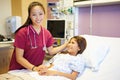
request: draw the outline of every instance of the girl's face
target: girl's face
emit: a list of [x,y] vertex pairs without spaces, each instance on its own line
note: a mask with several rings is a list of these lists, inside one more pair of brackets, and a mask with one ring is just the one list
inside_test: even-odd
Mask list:
[[34,27],[35,26],[40,26],[42,21],[43,21],[44,17],[44,13],[43,9],[39,6],[35,6],[31,9],[30,13],[30,17],[32,21]]
[[78,45],[75,38],[72,38],[67,46],[67,50],[69,53],[70,54],[76,56],[74,55],[78,55],[77,54],[80,49],[78,46]]

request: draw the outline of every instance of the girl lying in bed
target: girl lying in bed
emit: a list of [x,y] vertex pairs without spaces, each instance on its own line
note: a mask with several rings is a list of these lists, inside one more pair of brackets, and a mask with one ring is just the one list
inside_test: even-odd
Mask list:
[[40,72],[39,74],[41,75],[54,76],[63,76],[68,78],[72,80],[75,80],[79,75],[80,74],[82,73],[85,67],[85,61],[83,57],[82,56],[82,52],[85,50],[86,46],[86,41],[83,37],[79,36],[75,36],[71,38],[67,46],[67,53],[65,54],[58,54],[53,57],[49,62],[52,62],[47,71],[48,72],[42,71],[45,73]]

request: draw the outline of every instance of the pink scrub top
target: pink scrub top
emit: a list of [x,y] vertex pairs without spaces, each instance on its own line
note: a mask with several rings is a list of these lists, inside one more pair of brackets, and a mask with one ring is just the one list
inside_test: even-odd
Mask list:
[[[42,27],[41,26],[41,30],[40,34],[36,34],[38,33],[35,31],[32,26],[31,24],[30,26],[22,28],[16,33],[15,38],[14,47],[16,48],[17,47],[24,50],[24,56],[23,54],[24,58],[25,58],[32,64],[37,66],[42,64],[44,59],[45,53],[45,51],[43,49],[44,45],[43,36],[45,37],[46,48],[47,47],[53,46],[52,45],[54,42],[54,40],[50,32],[46,29]],[[17,64],[16,59],[15,55],[16,57],[15,49],[14,50],[10,64],[9,70],[24,69],[26,69],[18,63]],[[31,43],[32,41],[32,46],[35,46],[35,40],[36,42],[37,48],[32,49],[31,47]],[[34,30],[35,33],[34,35],[33,31]],[[43,31],[44,29],[44,33],[43,35]],[[35,36],[35,39],[34,37]]]

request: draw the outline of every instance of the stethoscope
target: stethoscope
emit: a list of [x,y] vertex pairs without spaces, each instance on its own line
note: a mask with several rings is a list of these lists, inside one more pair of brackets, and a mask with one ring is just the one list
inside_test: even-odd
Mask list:
[[[30,41],[31,49],[34,49],[38,47],[36,41],[36,36],[35,31],[30,27],[32,26],[28,26],[28,29],[27,34]],[[44,47],[43,45],[43,52],[44,50],[47,54],[47,49],[45,41],[45,37],[43,28],[40,29],[43,31],[43,43]],[[32,41],[30,34],[30,29],[31,29],[34,35],[34,45],[35,43],[34,47]]]

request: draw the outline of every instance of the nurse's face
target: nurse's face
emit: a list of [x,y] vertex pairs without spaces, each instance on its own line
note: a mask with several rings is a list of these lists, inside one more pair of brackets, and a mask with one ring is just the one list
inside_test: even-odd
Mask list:
[[30,13],[30,17],[32,21],[34,27],[35,26],[40,26],[42,21],[43,21],[44,17],[44,13],[43,9],[39,6],[35,6],[31,9]]
[[76,56],[74,55],[78,55],[77,54],[80,49],[78,46],[78,45],[75,38],[72,38],[67,46],[67,50],[69,53],[70,54]]

